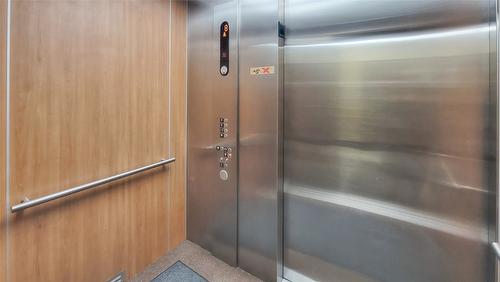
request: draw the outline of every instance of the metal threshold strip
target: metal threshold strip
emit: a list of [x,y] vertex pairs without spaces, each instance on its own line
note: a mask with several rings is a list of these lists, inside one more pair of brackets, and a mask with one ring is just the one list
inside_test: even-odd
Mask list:
[[145,166],[115,175],[102,179],[85,184],[74,187],[55,193],[31,200],[27,199],[27,200],[11,207],[11,212],[14,213],[36,206],[64,197],[77,193],[91,189],[101,185],[105,184],[142,172],[161,166],[174,162],[176,158],[169,158],[171,159],[162,160],[158,162]]

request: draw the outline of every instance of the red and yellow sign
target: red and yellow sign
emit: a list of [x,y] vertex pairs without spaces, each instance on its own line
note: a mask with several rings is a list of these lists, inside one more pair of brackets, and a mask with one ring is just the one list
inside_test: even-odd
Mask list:
[[258,67],[250,68],[250,74],[253,75],[270,75],[275,73],[275,67],[273,66],[261,66],[263,67]]

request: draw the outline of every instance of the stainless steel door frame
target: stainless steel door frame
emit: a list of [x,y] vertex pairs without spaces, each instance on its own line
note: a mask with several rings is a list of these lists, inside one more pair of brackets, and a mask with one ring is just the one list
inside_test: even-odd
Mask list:
[[[491,80],[495,82],[491,90],[495,99],[496,120],[495,127],[496,131],[494,136],[496,137],[494,147],[496,147],[496,165],[494,174],[496,177],[495,181],[496,185],[495,193],[496,192],[495,202],[491,205],[494,207],[494,219],[493,221],[496,225],[491,235],[494,239],[494,242],[500,242],[500,164],[500,98],[500,61],[498,55],[500,52],[500,38],[499,34],[500,28],[500,0],[490,0],[494,2],[495,10],[495,14],[494,28],[491,32],[491,49],[497,51],[491,55]],[[500,281],[500,259],[492,243],[493,254],[492,255],[494,262],[494,281]]]
[[241,268],[266,281],[275,281],[281,278],[281,234],[280,229],[281,215],[280,211],[281,189],[281,127],[282,100],[280,94],[280,81],[281,69],[279,65],[279,38],[278,34],[279,8],[279,0],[239,0],[240,31],[239,62],[240,71],[239,82],[239,172],[238,263]]

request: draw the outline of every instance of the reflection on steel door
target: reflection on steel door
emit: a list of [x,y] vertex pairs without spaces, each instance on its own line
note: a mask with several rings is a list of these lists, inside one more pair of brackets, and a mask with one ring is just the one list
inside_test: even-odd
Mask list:
[[495,154],[493,125],[495,114],[495,82],[489,79],[495,76],[495,60],[495,38],[490,42],[490,27],[494,29],[494,5],[489,0],[475,1],[444,0],[330,1],[286,0],[287,43],[285,49],[285,83],[284,118],[285,142],[284,161],[285,189],[284,247],[285,277],[293,281],[309,279],[328,281],[486,281],[491,278],[493,261],[488,245],[489,203],[493,204]]

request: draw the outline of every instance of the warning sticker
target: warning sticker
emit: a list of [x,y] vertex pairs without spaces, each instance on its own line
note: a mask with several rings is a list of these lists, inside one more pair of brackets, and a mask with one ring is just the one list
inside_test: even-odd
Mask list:
[[274,74],[275,72],[275,67],[273,66],[265,66],[261,67],[258,67],[250,68],[250,74],[253,75],[267,75]]

